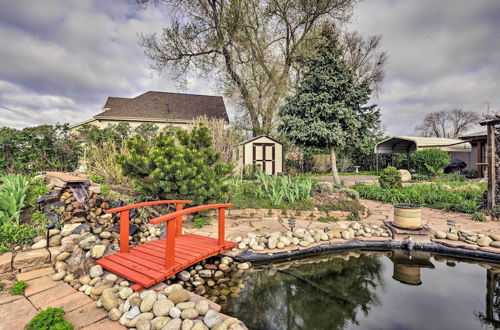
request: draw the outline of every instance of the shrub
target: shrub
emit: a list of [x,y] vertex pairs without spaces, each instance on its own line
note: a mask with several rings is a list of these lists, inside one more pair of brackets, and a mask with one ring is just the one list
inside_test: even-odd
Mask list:
[[5,286],[5,283],[4,282],[0,282],[0,292],[4,290]]
[[87,172],[91,173],[90,178],[93,181],[97,183],[118,184],[130,186],[130,179],[123,175],[121,165],[117,162],[117,158],[122,155],[128,156],[129,152],[126,144],[124,145],[114,140],[108,140],[103,142],[100,144],[91,144],[87,146],[86,158],[83,162],[87,168]]
[[11,246],[16,245],[23,245],[31,243],[36,234],[36,230],[32,226],[28,225],[19,225],[15,223],[12,224],[7,223],[0,225],[0,253],[2,253],[10,250]]
[[261,166],[258,164],[249,164],[244,166],[242,175],[243,179],[248,180],[252,180],[256,179],[256,175],[261,171]]
[[401,175],[395,167],[389,166],[382,171],[378,180],[381,187],[384,188],[398,188],[402,187]]
[[476,212],[472,214],[472,219],[476,221],[482,222],[485,221],[486,217],[484,213],[478,212]]
[[9,294],[14,295],[24,295],[25,289],[28,285],[26,282],[22,281],[17,281],[11,288],[9,291]]
[[28,127],[20,130],[4,127],[0,127],[0,172],[15,173],[22,173],[26,174],[41,171],[71,171],[76,168],[81,151],[80,142],[74,137],[70,133],[68,125],[42,125],[35,127]]
[[327,194],[332,192],[333,190],[333,184],[329,182],[323,181],[319,181],[321,182],[317,182],[313,187],[313,192],[317,194]]
[[29,187],[27,192],[26,201],[26,205],[30,207],[31,209],[35,209],[37,205],[36,202],[40,196],[44,195],[49,193],[50,191],[46,184],[45,183],[44,178],[40,177],[36,178],[32,178],[30,181]]
[[319,217],[317,220],[321,222],[337,222],[341,220],[337,218],[332,216],[327,216],[325,217]]
[[210,224],[210,219],[207,217],[197,217],[193,219],[194,223],[194,227],[197,228],[201,228],[205,225]]
[[133,180],[134,187],[146,197],[166,199],[192,199],[196,205],[224,199],[228,189],[225,182],[232,171],[233,165],[222,163],[220,159],[220,154],[213,149],[211,137],[206,126],[200,125],[189,132],[181,129],[163,131],[150,142],[140,136],[135,136],[125,143],[130,150],[130,155],[119,155],[118,161],[122,168],[124,174]]
[[29,183],[29,179],[28,179],[22,175],[7,175],[0,178],[3,183],[0,187],[0,224],[15,222],[18,223],[22,208],[25,206],[25,199],[28,191]]
[[361,219],[359,215],[353,213],[349,214],[346,218],[346,221],[360,221]]
[[449,164],[450,158],[449,154],[446,152],[436,148],[431,148],[429,149],[419,150],[411,154],[410,158],[413,165],[419,174],[436,175],[442,170]]
[[46,230],[47,225],[49,224],[49,220],[47,215],[42,212],[37,210],[33,213],[31,217],[32,223],[38,235],[39,234],[43,234]]
[[71,330],[74,328],[72,324],[68,322],[64,321],[64,310],[61,308],[52,308],[50,307],[45,310],[39,313],[25,326],[24,330],[55,330],[53,329],[62,330]]
[[105,197],[109,196],[111,188],[107,185],[106,184],[102,184],[100,187],[100,191],[103,196]]

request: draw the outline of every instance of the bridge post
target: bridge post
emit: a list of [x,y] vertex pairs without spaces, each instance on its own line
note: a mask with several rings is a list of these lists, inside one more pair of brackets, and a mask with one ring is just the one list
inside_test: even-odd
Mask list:
[[[176,221],[176,236],[182,236],[182,216],[178,216],[175,221]],[[178,211],[182,210],[183,206],[183,204],[181,203],[176,203],[176,211]]]
[[175,265],[175,249],[176,229],[177,219],[173,219],[169,221],[167,221],[167,229],[166,245],[165,256],[165,268],[166,270],[173,269]]
[[224,243],[225,241],[225,208],[222,207],[218,209],[218,243],[221,247]]
[[123,253],[128,253],[129,251],[129,210],[125,210],[125,211],[120,212],[120,252]]

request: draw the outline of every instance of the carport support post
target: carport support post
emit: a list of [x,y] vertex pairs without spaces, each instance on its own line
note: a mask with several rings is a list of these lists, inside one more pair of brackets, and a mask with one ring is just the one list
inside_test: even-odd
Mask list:
[[495,132],[495,128],[493,123],[487,123],[487,165],[488,190],[487,197],[488,195],[487,204],[487,208],[492,211],[495,207],[496,195],[496,159]]

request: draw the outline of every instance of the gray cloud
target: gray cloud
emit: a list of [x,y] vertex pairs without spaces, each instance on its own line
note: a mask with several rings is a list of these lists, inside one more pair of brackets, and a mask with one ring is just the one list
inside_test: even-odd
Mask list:
[[[107,96],[133,97],[147,90],[175,91],[176,87],[167,73],[161,77],[149,69],[149,62],[138,43],[137,33],[159,32],[168,21],[168,8],[139,9],[130,1],[117,0],[91,1],[48,0],[44,1],[0,1],[0,104],[14,110],[0,109],[0,125],[20,127],[43,123],[67,122],[74,123],[86,119],[99,112]],[[488,101],[493,109],[500,109],[500,37],[500,2],[496,0],[415,1],[393,0],[366,0],[359,3],[354,12],[353,22],[346,27],[366,35],[379,34],[383,36],[382,46],[388,53],[387,77],[379,97],[372,100],[382,108],[384,122],[389,134],[414,135],[413,128],[428,112],[457,107],[480,112],[487,110],[483,102]],[[217,94],[216,85],[199,78],[189,77],[187,92]]]

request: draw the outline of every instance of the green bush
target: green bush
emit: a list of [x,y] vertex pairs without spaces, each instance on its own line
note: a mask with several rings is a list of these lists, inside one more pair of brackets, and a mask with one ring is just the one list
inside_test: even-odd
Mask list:
[[201,228],[205,225],[211,224],[210,223],[210,219],[207,217],[197,217],[193,219],[194,223],[194,227],[197,228]]
[[0,253],[6,252],[10,250],[12,246],[17,245],[23,245],[31,243],[36,234],[36,230],[32,226],[28,225],[18,225],[15,223],[6,223],[1,225],[0,226]]
[[415,151],[410,157],[412,164],[415,168],[417,172],[421,174],[432,175],[437,175],[441,171],[449,164],[450,158],[449,154],[446,152],[436,148],[432,148]]
[[110,193],[111,190],[109,185],[103,184],[101,184],[100,189],[101,194],[105,197],[108,197]]
[[5,286],[5,283],[1,282],[0,283],[0,292],[4,290]]
[[346,221],[360,221],[361,219],[359,215],[355,214],[351,213],[353,214],[349,214],[346,218]]
[[33,211],[36,207],[36,202],[40,196],[48,194],[50,191],[45,183],[44,178],[39,177],[41,178],[31,178],[26,198],[26,205],[30,207]]
[[47,225],[49,224],[49,220],[47,215],[42,212],[37,210],[31,215],[32,224],[38,234],[43,234],[46,230]]
[[74,328],[72,324],[68,322],[64,321],[64,310],[61,308],[52,308],[50,307],[45,310],[39,313],[25,326],[24,330],[71,330]]
[[256,178],[257,172],[258,174],[261,170],[261,166],[258,164],[248,164],[243,168],[243,172],[242,175],[243,179],[248,180],[253,180]]
[[358,200],[359,198],[359,193],[355,190],[351,188],[341,188],[337,191],[344,194],[350,198],[355,199],[353,200]]
[[76,168],[81,151],[80,143],[75,137],[70,134],[69,125],[40,125],[42,126],[24,128],[20,130],[6,127],[0,127],[0,172],[15,173],[22,173],[26,174],[41,171],[71,171]]
[[384,188],[400,188],[402,187],[402,183],[401,176],[397,169],[395,167],[389,166],[382,171],[378,180],[381,187]]
[[28,285],[26,282],[22,281],[17,281],[11,288],[9,291],[9,294],[14,295],[24,295],[25,289]]
[[27,194],[30,180],[22,175],[6,175],[0,178],[2,184],[0,187],[0,224],[15,222],[18,224],[22,208],[25,207],[25,201]]
[[337,222],[341,220],[333,216],[327,216],[325,217],[319,217],[317,220],[321,222]]
[[201,124],[189,132],[181,129],[169,130],[164,130],[150,141],[138,135],[126,141],[131,154],[119,156],[118,161],[122,168],[124,174],[132,179],[135,189],[143,194],[145,198],[164,199],[188,199],[193,200],[194,204],[204,204],[212,202],[225,200],[228,188],[225,182],[231,173],[233,165],[220,162],[220,153],[216,152],[212,144],[212,138],[207,127]]
[[104,178],[102,176],[95,174],[90,174],[89,177],[90,180],[95,183],[99,183],[100,184],[104,182]]
[[374,200],[391,203],[411,203],[449,211],[468,213],[474,213],[480,209],[483,193],[486,188],[486,184],[473,183],[450,182],[446,183],[420,184],[414,184],[395,189],[387,188],[386,189],[373,185],[358,185],[353,188],[360,193],[361,197]]

